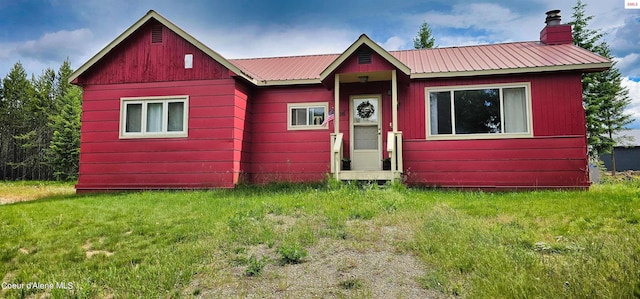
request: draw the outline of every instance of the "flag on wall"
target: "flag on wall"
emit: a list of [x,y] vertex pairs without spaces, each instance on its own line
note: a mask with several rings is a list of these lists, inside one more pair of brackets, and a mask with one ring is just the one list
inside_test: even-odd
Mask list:
[[322,124],[322,126],[327,126],[327,125],[329,122],[334,120],[335,118],[334,110],[332,108],[329,112],[329,114],[325,119]]

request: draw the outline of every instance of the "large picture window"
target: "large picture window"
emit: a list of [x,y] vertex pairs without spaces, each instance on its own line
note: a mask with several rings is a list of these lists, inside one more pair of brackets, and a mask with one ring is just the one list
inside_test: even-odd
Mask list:
[[324,122],[328,112],[328,107],[326,103],[298,103],[294,104],[288,104],[288,130],[327,129],[328,126],[322,126],[323,122]]
[[175,97],[126,98],[121,98],[121,107],[120,138],[159,138],[186,137],[188,134],[188,96],[177,96]]
[[528,93],[529,87],[527,83],[517,85],[496,85],[470,86],[450,88],[426,89],[427,136],[434,138],[483,138],[518,137],[531,136],[530,98]]

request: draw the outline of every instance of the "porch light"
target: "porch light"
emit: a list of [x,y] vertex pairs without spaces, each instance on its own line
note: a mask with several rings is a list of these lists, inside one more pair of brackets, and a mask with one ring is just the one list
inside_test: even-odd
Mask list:
[[367,83],[369,78],[368,76],[358,76],[359,82],[362,83]]

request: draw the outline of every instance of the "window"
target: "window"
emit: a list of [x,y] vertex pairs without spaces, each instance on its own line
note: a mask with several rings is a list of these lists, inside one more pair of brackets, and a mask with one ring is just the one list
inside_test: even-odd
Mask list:
[[329,126],[322,126],[323,123],[327,115],[328,107],[326,103],[301,103],[299,104],[288,104],[288,130],[293,130],[325,129]]
[[176,97],[125,98],[121,98],[121,115],[120,138],[156,138],[187,137],[188,111],[188,96],[178,96]]
[[427,136],[434,138],[495,138],[524,137],[531,136],[530,98],[528,94],[529,84],[520,84],[516,85],[489,85],[448,88],[426,89]]

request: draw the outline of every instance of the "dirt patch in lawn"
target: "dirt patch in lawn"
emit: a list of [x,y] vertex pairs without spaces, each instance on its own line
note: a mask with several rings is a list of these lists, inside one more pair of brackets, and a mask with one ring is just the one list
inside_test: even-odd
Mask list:
[[[108,257],[113,255],[115,253],[105,250],[92,250],[93,244],[92,242],[88,241],[82,246],[82,248],[85,252],[85,256],[88,258],[92,258],[93,256],[101,254],[106,256]],[[104,243],[104,238],[100,238],[99,237],[98,242],[100,244]]]
[[393,246],[394,242],[402,241],[408,236],[404,228],[391,226],[376,226],[370,221],[349,221],[346,226],[354,230],[361,230],[362,234],[344,239],[322,238],[314,245],[307,248],[309,254],[300,264],[282,264],[275,248],[270,248],[263,244],[249,248],[246,252],[248,256],[254,255],[259,258],[266,257],[269,261],[258,276],[250,277],[245,275],[246,265],[219,264],[214,272],[216,277],[202,275],[196,276],[183,295],[207,298],[389,298],[445,298],[444,294],[423,288],[420,284],[420,278],[425,276],[427,270],[426,266],[410,253],[399,251]]
[[32,185],[16,183],[3,183],[0,187],[0,205],[36,200],[41,198],[58,195],[70,195],[75,193],[74,187],[70,185],[49,185],[45,184],[37,185]]

